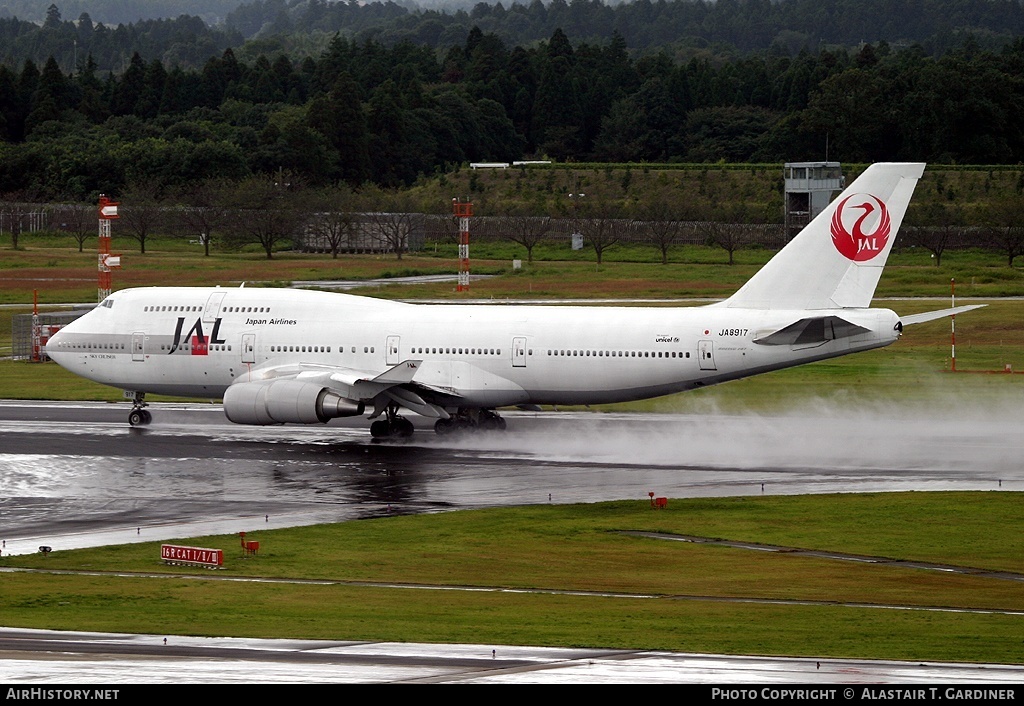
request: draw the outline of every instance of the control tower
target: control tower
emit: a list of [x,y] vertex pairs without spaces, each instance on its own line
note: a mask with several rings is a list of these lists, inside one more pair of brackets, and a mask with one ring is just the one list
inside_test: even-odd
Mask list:
[[785,191],[785,222],[787,238],[793,237],[829,204],[835,194],[844,188],[845,182],[839,162],[802,162],[784,163]]

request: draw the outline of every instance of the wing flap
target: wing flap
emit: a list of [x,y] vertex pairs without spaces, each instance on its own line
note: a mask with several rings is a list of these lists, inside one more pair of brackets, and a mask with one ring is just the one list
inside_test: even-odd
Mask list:
[[387,389],[382,393],[398,404],[419,414],[425,417],[447,419],[451,416],[441,407],[426,401],[412,390],[396,386]]

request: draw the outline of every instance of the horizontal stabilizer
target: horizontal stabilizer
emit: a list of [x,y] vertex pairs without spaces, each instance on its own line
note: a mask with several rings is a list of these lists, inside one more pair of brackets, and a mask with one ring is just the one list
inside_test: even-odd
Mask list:
[[854,324],[836,316],[825,316],[802,319],[766,336],[754,339],[754,343],[765,345],[809,345],[818,344],[831,340],[853,336],[869,332],[867,328]]
[[953,316],[960,313],[984,307],[984,303],[977,305],[967,305],[939,310],[901,317],[901,322],[904,326],[921,323],[934,320],[948,316]]

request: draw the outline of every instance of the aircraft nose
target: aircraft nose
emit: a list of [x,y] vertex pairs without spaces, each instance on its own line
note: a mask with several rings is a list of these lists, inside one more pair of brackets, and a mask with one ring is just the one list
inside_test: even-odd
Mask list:
[[50,336],[44,348],[46,355],[52,358],[54,353],[60,350],[61,342],[65,337],[60,330],[59,330]]

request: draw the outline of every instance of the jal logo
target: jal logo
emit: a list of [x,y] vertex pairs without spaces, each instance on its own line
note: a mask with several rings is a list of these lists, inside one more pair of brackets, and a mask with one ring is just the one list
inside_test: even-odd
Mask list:
[[209,344],[222,344],[227,341],[218,337],[222,319],[218,317],[215,320],[213,329],[209,337],[204,334],[201,318],[197,319],[190,329],[182,337],[182,332],[185,321],[185,317],[178,317],[176,324],[176,328],[174,336],[174,343],[168,354],[172,354],[179,349],[179,345],[186,340],[190,342],[189,350],[192,355],[208,355]]
[[832,218],[831,232],[834,245],[843,256],[853,261],[866,261],[872,259],[884,250],[891,232],[891,222],[886,205],[878,198],[868,194],[854,194],[845,198],[838,205]]

